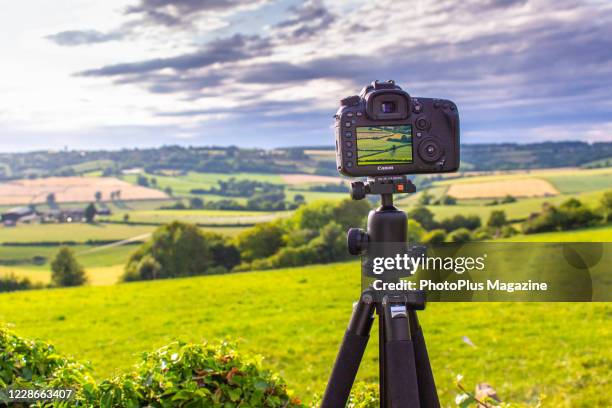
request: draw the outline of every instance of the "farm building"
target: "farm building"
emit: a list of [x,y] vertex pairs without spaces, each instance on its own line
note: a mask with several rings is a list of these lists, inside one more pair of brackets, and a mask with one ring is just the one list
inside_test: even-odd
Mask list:
[[22,206],[24,207],[16,207],[9,210],[4,213],[2,213],[1,218],[2,223],[6,226],[13,226],[17,224],[17,222],[32,222],[37,216],[34,208]]
[[84,209],[76,208],[72,208],[70,209],[59,209],[49,210],[41,213],[42,218],[44,222],[57,222],[62,223],[81,222],[85,220],[85,213]]

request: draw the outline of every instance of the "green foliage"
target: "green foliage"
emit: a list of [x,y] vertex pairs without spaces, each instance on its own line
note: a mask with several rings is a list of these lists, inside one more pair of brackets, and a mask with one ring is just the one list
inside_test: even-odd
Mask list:
[[423,235],[422,239],[422,243],[427,244],[434,244],[441,243],[446,241],[446,237],[447,235],[445,230],[441,229],[435,229]]
[[99,403],[111,407],[216,407],[220,408],[257,407],[303,407],[299,400],[290,396],[284,381],[277,375],[261,368],[261,358],[240,354],[231,346],[225,343],[218,345],[173,343],[152,353],[144,353],[142,362],[132,372],[102,381],[87,402],[93,406]]
[[237,247],[240,252],[242,260],[249,262],[255,259],[263,258],[273,255],[283,244],[283,238],[284,230],[279,222],[260,223],[253,227],[242,232],[236,238]]
[[427,205],[431,204],[432,200],[433,200],[434,196],[431,194],[426,190],[422,192],[419,197],[419,204],[424,206]]
[[235,348],[225,342],[218,345],[174,343],[150,353],[144,353],[142,360],[131,372],[120,374],[96,384],[89,367],[58,354],[53,345],[45,342],[26,340],[5,329],[0,328],[0,348],[3,357],[0,361],[0,389],[8,387],[31,388],[70,388],[76,391],[74,399],[67,403],[48,403],[47,406],[60,406],[77,405],[87,407],[186,407],[236,408],[241,407],[297,408],[304,407],[298,399],[291,396],[284,381],[276,374],[262,368],[261,357],[238,353]]
[[191,209],[203,209],[204,207],[204,202],[201,198],[197,197],[191,197],[189,201],[189,205]]
[[160,279],[225,272],[240,262],[237,249],[221,235],[202,231],[197,226],[176,221],[160,227],[154,232],[152,238],[131,255],[125,268],[124,281]]
[[600,206],[605,222],[612,222],[612,190],[609,190],[604,193],[600,200]]
[[93,222],[97,213],[97,211],[96,206],[92,203],[90,203],[85,209],[84,214],[86,221],[86,222],[91,223]]
[[34,287],[29,279],[25,278],[18,277],[13,274],[9,274],[4,276],[0,276],[0,292],[10,292],[14,291],[23,290],[33,289]]
[[458,229],[463,228],[470,230],[475,230],[481,226],[481,222],[480,218],[476,215],[469,215],[465,216],[461,214],[457,214],[452,217],[443,219],[439,224],[439,227],[443,229],[447,232],[450,232]]
[[427,230],[432,230],[438,226],[434,220],[434,215],[430,210],[422,206],[418,206],[407,212],[408,218],[417,221],[421,226]]
[[510,195],[507,195],[502,199],[500,201],[501,204],[513,203],[517,201],[517,200],[514,196]]
[[525,234],[553,231],[561,231],[589,227],[596,225],[603,217],[585,206],[577,199],[572,198],[562,203],[559,207],[548,204],[544,204],[541,213],[532,215],[528,220],[523,223],[522,229]]
[[85,284],[87,279],[83,268],[77,261],[71,248],[66,247],[61,247],[51,263],[51,278],[53,285],[61,287],[64,286],[79,286]]
[[465,228],[460,228],[453,231],[448,235],[447,239],[451,242],[459,243],[463,243],[468,242],[472,240],[472,236],[471,231]]
[[275,222],[264,224],[260,224],[244,232],[237,237],[238,247],[241,251],[242,257],[247,263],[240,266],[238,270],[263,269],[331,262],[347,258],[345,233],[349,227],[362,225],[370,206],[364,201],[343,200],[339,202],[317,201],[302,206],[288,219],[282,222]]
[[457,204],[457,200],[455,197],[448,195],[446,195],[440,199],[440,204],[445,205],[455,205]]
[[412,219],[408,219],[408,225],[407,223],[408,231],[408,243],[421,243],[423,236],[426,232],[422,226],[420,225],[418,221]]
[[507,223],[506,215],[504,211],[502,210],[495,210],[490,213],[490,214],[489,218],[487,222],[487,226],[495,228],[500,228]]
[[16,335],[8,329],[0,327],[0,390],[11,386],[25,388],[61,387],[67,388],[78,387],[82,384],[89,384],[93,382],[90,371],[87,366],[58,354],[54,346],[46,342],[35,340],[27,340]]

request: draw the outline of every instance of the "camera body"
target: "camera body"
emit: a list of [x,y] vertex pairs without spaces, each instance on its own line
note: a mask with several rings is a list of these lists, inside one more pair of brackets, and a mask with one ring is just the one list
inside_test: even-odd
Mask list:
[[363,89],[360,95],[351,96],[341,100],[341,105],[335,116],[336,158],[338,171],[345,176],[356,177],[453,172],[459,168],[459,117],[457,107],[451,100],[412,97],[392,81],[382,82],[375,81]]

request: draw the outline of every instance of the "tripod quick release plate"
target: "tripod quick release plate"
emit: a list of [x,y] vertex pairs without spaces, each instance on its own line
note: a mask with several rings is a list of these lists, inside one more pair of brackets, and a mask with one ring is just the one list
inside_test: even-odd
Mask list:
[[366,197],[366,195],[388,195],[404,193],[412,193],[416,192],[416,186],[405,176],[385,176],[381,177],[368,178],[366,182],[360,181],[351,182],[351,198],[354,200],[360,200]]

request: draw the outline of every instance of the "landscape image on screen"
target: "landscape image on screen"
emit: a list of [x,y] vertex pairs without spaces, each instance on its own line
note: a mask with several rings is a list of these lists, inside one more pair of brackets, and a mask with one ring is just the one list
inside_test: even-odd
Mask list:
[[357,127],[357,164],[361,166],[366,165],[391,164],[401,164],[412,163],[413,159],[412,144],[412,130],[411,125],[402,125],[400,126],[379,126]]

